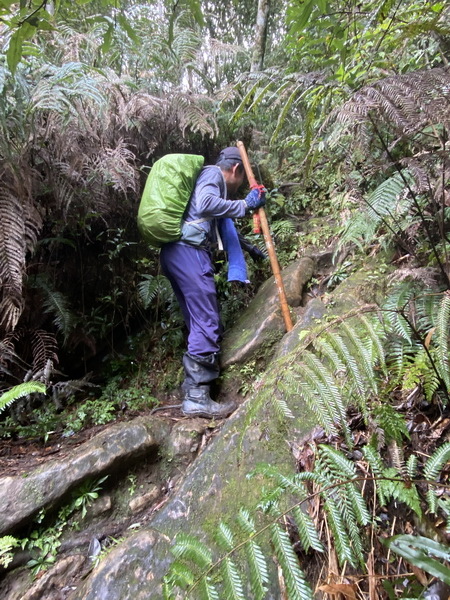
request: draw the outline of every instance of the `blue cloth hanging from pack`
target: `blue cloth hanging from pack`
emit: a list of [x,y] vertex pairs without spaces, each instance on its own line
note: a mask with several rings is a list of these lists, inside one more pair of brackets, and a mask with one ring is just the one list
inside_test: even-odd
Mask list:
[[239,281],[245,283],[250,283],[248,278],[246,262],[239,240],[237,231],[233,221],[231,218],[220,218],[217,222],[224,249],[227,253],[228,259],[228,281]]

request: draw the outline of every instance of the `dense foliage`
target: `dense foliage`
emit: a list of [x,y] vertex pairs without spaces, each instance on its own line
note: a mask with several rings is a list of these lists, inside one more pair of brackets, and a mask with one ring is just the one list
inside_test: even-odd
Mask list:
[[[440,292],[449,288],[449,204],[450,8],[445,2],[429,0],[297,0],[277,2],[194,0],[139,2],[135,0],[47,1],[14,2],[0,2],[0,173],[0,389],[1,433],[5,436],[36,436],[46,441],[51,433],[69,435],[88,424],[107,424],[124,405],[136,412],[155,405],[161,392],[178,384],[178,358],[183,348],[183,322],[167,282],[159,273],[157,255],[140,241],[135,222],[140,194],[151,163],[168,151],[200,153],[213,162],[219,148],[243,138],[269,192],[268,211],[282,266],[302,254],[307,246],[336,248],[337,265],[327,282],[315,282],[323,292],[340,282],[359,259],[382,252],[397,269],[397,280],[418,281],[424,303],[418,307],[415,289],[407,283],[394,292],[384,309],[392,316],[381,332],[366,328],[363,338],[349,326],[344,337],[318,338],[285,372],[301,377],[306,401],[319,403],[323,429],[351,448],[354,432],[346,421],[346,407],[340,393],[329,395],[336,373],[347,372],[362,420],[377,441],[371,445],[379,451],[385,442],[403,444],[409,433],[391,406],[395,399],[413,396],[435,410],[447,410],[450,381],[448,366],[448,295],[439,296],[439,310],[427,313],[427,289]],[[304,584],[284,529],[273,524],[272,539],[278,559],[291,573],[288,587],[293,597]],[[219,255],[217,282],[227,326],[254,290],[229,290],[220,267],[225,258]],[[333,531],[340,565],[363,563],[357,530],[370,522],[365,518],[354,518],[351,542],[341,544],[339,523]],[[250,536],[254,586],[265,588],[265,567],[253,538],[255,530],[251,515],[241,513],[239,527]],[[232,559],[227,555],[222,576],[236,597],[243,597]],[[413,493],[385,483],[384,493],[403,502]],[[222,550],[233,553],[232,532],[224,525],[220,531]],[[366,389],[363,367],[372,386],[378,367],[385,376],[380,389]],[[393,541],[392,550],[408,558],[412,541]],[[434,481],[445,465],[432,460],[423,464]],[[250,266],[255,285],[268,276],[268,267]],[[9,559],[15,540],[2,538],[0,552]],[[330,223],[316,230],[303,224],[325,216]],[[348,338],[364,363],[361,367],[345,349]],[[196,546],[195,540],[180,541],[179,558]],[[393,477],[415,470],[401,458]],[[421,519],[418,491],[408,509]],[[215,597],[208,575],[200,580],[210,598]],[[295,476],[279,485],[283,492],[299,483]],[[353,475],[353,467],[337,454],[332,456]],[[391,362],[387,371],[383,356],[389,342]],[[416,539],[417,552],[434,548]],[[387,502],[386,496],[370,508],[374,513]],[[329,373],[316,356],[335,366]],[[337,520],[339,511],[329,510],[328,518]],[[188,586],[194,577],[184,565]],[[249,224],[241,223],[243,231],[251,237]],[[371,413],[366,407],[366,394],[372,402]],[[448,503],[438,507],[448,515]],[[389,468],[379,461],[382,475]],[[386,596],[397,595],[392,585]],[[334,486],[331,474],[323,480]],[[348,500],[340,500],[351,514]],[[327,449],[319,457],[325,464]]]

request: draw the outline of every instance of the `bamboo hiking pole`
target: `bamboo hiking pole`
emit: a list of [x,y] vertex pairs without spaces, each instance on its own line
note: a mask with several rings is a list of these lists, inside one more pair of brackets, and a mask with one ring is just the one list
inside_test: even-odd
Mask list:
[[[284,286],[277,257],[270,232],[265,210],[259,207],[258,214],[271,266],[278,292],[282,314],[287,332],[291,331],[293,327],[285,292]],[[254,176],[243,141],[238,141],[237,146],[240,152],[249,185],[251,189],[258,187],[258,184]]]

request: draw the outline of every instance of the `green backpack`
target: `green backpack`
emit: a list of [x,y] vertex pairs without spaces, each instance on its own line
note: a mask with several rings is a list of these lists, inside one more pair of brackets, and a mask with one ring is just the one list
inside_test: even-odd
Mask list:
[[155,162],[148,176],[139,207],[137,220],[139,231],[146,242],[155,247],[160,247],[166,243],[176,241],[181,238],[182,219],[193,191],[196,180],[204,164],[204,157],[190,154],[168,154]]

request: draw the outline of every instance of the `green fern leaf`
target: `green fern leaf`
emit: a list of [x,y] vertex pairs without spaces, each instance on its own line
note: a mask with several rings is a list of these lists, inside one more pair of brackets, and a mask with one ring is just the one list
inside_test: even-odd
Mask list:
[[449,343],[448,338],[450,326],[450,292],[446,291],[443,295],[441,305],[437,317],[437,323],[436,330],[438,343],[437,348],[438,363],[440,368],[440,374],[447,387],[447,391],[450,391],[450,384],[449,353]]
[[[450,442],[446,442],[435,451],[425,464],[424,469],[424,477],[430,481],[437,481],[444,466],[450,459]],[[437,510],[438,502],[434,487],[429,488],[426,495],[430,511],[436,514]]]
[[286,585],[289,600],[313,600],[313,595],[311,589],[306,581],[305,576],[299,566],[297,557],[293,549],[286,531],[278,524],[276,523],[271,526],[271,537],[277,558],[282,570]]
[[[377,451],[373,448],[368,445],[363,448],[363,453],[370,467],[375,478],[380,478],[383,476],[384,466],[381,457]],[[386,506],[387,501],[384,492],[383,481],[374,481],[375,486],[379,502],[381,506]]]
[[352,446],[351,436],[347,421],[343,398],[335,381],[330,373],[312,352],[304,352],[303,359],[313,376],[315,381],[319,384],[319,389],[323,390],[323,400],[333,418],[334,422],[338,424],[342,429],[345,438],[348,445]]
[[252,597],[256,600],[263,600],[267,591],[267,584],[269,581],[269,575],[266,560],[260,546],[252,540],[245,545],[245,551],[250,572],[250,581],[252,592]]
[[377,389],[376,378],[374,375],[374,366],[371,354],[370,353],[361,341],[357,331],[347,322],[347,321],[343,321],[341,326],[348,336],[350,341],[354,345],[356,356],[358,356],[358,361],[363,371],[366,383],[373,393],[377,395]]
[[[420,503],[420,499],[416,487],[409,482],[405,482],[402,475],[397,472],[394,468],[384,469],[383,476],[387,478],[383,485],[384,493],[387,499],[394,499],[404,503],[420,517],[422,517],[422,511]],[[396,481],[391,481],[394,479],[399,479]]]
[[311,548],[319,552],[324,552],[324,548],[319,538],[318,533],[311,518],[300,508],[298,507],[293,509],[293,514],[298,530],[299,538],[306,553]]
[[[288,406],[286,400],[277,393],[275,392],[270,395],[269,398],[271,403],[274,408],[276,413],[281,420],[288,419],[293,419],[294,415]],[[278,387],[279,391],[284,392],[286,397],[289,397],[291,390],[283,382],[279,382]]]
[[217,590],[211,582],[210,578],[204,576],[199,583],[199,589],[201,600],[219,600],[219,596]]
[[249,511],[242,507],[239,510],[237,517],[237,522],[242,532],[247,536],[251,536],[255,534],[255,527],[253,519],[252,519]]
[[221,568],[224,584],[224,589],[226,600],[246,600],[240,575],[234,562],[228,557],[222,561]]
[[185,590],[193,584],[195,580],[195,575],[192,571],[190,567],[183,562],[176,560],[171,564],[170,571],[169,579],[171,584],[176,586],[184,590]]
[[346,367],[346,372],[356,389],[359,397],[360,395],[366,396],[366,385],[358,365],[357,361],[347,345],[339,334],[335,333],[332,337],[330,341]]
[[377,364],[381,369],[386,376],[387,374],[387,369],[385,359],[385,352],[381,340],[385,338],[385,333],[380,328],[380,320],[373,321],[362,314],[357,316],[359,321],[362,324],[372,344],[372,351],[373,355],[372,360],[372,364]]
[[417,470],[418,460],[416,455],[412,454],[411,454],[408,459],[406,463],[406,472],[407,476],[409,479],[413,479],[417,474]]
[[378,186],[374,191],[369,194],[366,201],[369,208],[369,217],[375,220],[381,220],[382,217],[388,216],[393,217],[393,213],[399,211],[399,200],[405,188],[404,178],[406,174],[405,171],[401,174],[397,172]]
[[176,537],[174,546],[170,549],[176,558],[187,560],[190,560],[201,569],[205,569],[211,565],[212,561],[212,557],[211,552],[207,546],[201,542],[195,537],[185,533],[179,533]]
[[15,547],[19,546],[19,540],[12,536],[8,535],[0,537],[0,566],[3,566],[5,568],[10,564],[13,559],[13,555],[12,551]]
[[333,474],[336,479],[353,479],[356,475],[356,471],[354,463],[345,457],[342,452],[325,444],[319,446],[318,450],[318,454],[321,460],[326,464]]
[[314,376],[308,372],[307,368],[303,368],[302,370],[305,377],[311,379],[311,385],[306,381],[301,381],[299,385],[299,393],[310,409],[314,413],[318,423],[323,427],[327,434],[333,436],[338,434],[338,431],[334,421],[333,415],[330,415],[329,407],[327,402],[323,400],[322,387],[314,380]]
[[139,297],[143,305],[144,309],[148,309],[152,302],[158,295],[162,295],[165,300],[167,298],[168,286],[168,280],[162,275],[155,276],[149,275],[143,275],[143,280],[137,286]]
[[424,475],[426,479],[431,481],[436,480],[440,473],[443,467],[450,458],[450,442],[446,442],[436,450],[430,458],[426,461],[424,468]]
[[372,522],[371,516],[366,503],[363,496],[360,491],[356,486],[356,484],[346,484],[346,489],[348,500],[356,517],[358,523],[363,526],[367,525]]
[[221,521],[215,536],[218,543],[221,548],[226,551],[230,551],[234,546],[234,537],[232,532],[229,526],[222,521]]
[[398,336],[412,345],[412,331],[410,326],[406,320],[402,315],[402,313],[407,311],[407,307],[414,297],[414,286],[409,282],[402,282],[390,295],[384,304],[383,309],[386,313],[389,321],[393,329]]
[[398,444],[402,443],[403,438],[409,439],[409,432],[406,423],[405,417],[400,413],[394,407],[387,403],[383,403],[373,409],[373,417],[383,430],[387,441],[395,440]]
[[0,413],[8,406],[18,399],[22,398],[34,393],[46,394],[46,386],[38,382],[32,381],[30,382],[23,383],[13,387],[9,390],[0,396]]
[[330,528],[333,534],[336,551],[339,561],[341,565],[348,561],[352,566],[356,567],[357,560],[353,553],[350,539],[343,518],[342,510],[338,506],[334,499],[327,495],[324,505],[324,507],[329,519]]

